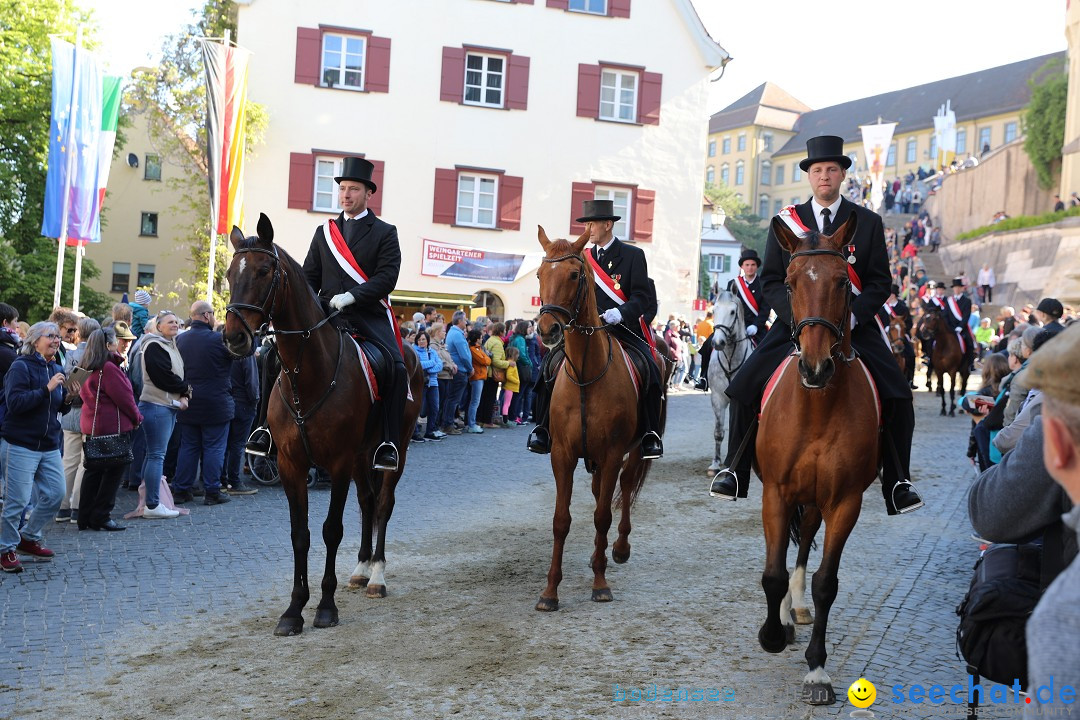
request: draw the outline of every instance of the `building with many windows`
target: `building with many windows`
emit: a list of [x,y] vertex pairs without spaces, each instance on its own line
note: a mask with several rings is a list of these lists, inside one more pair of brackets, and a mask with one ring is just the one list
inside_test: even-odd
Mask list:
[[[532,316],[540,302],[534,270],[539,266],[538,224],[552,237],[576,237],[584,227],[574,221],[585,198],[610,198],[621,217],[614,234],[645,249],[663,312],[689,312],[696,290],[703,163],[699,149],[704,138],[709,75],[729,57],[708,35],[688,0],[416,0],[406,3],[294,3],[283,0],[239,0],[238,37],[252,53],[248,96],[269,110],[266,144],[249,160],[246,173],[247,218],[264,211],[274,223],[277,241],[302,260],[316,227],[339,211],[334,180],[344,155],[364,156],[376,166],[371,210],[398,228],[403,265],[393,300],[400,314],[427,303],[446,308],[476,303],[490,317]],[[665,42],[627,42],[628,38],[657,38]]]
[[897,123],[886,161],[886,177],[890,179],[923,169],[934,169],[936,155],[933,117],[948,100],[957,118],[957,154],[962,158],[995,150],[1021,136],[1021,115],[1031,96],[1028,81],[1050,61],[1064,57],[1064,53],[1054,53],[961,76],[857,100],[813,111],[771,83],[766,83],[711,117],[707,141],[705,180],[714,175],[718,184],[732,185],[754,212],[765,218],[777,213],[785,205],[803,202],[809,195],[808,186],[797,165],[805,156],[806,139],[827,133],[845,138],[845,151],[854,159],[851,172],[865,173],[867,168],[859,126],[881,121]]

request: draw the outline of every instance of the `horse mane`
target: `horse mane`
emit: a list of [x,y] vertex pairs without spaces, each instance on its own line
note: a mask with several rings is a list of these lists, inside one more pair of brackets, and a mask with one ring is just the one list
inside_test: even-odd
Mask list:
[[[326,316],[318,297],[307,281],[302,265],[298,262],[280,245],[272,243],[274,249],[280,262],[284,265],[288,274],[301,281],[302,286],[307,289],[309,298],[321,318]],[[248,249],[261,248],[260,240],[257,236],[245,237],[236,249]]]

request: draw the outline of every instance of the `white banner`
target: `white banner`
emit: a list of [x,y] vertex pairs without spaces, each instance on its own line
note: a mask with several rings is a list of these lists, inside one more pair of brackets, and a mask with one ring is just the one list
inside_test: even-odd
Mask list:
[[888,154],[896,123],[880,123],[860,126],[869,174],[872,182],[871,197],[871,210],[880,211],[884,194],[884,178]]
[[936,145],[937,151],[935,156],[933,170],[938,171],[943,166],[952,161],[950,156],[956,154],[956,119],[955,114],[951,107],[951,101],[947,101],[946,105],[940,106],[938,114],[934,118]]

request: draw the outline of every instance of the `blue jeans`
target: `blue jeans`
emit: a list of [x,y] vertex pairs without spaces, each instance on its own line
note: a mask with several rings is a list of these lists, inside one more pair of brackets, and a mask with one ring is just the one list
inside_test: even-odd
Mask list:
[[[22,538],[39,542],[43,540],[42,531],[46,523],[55,517],[66,491],[61,455],[59,449],[41,452],[28,449],[0,440],[0,452],[4,473],[5,494],[2,515],[0,519],[0,553],[14,550]],[[23,513],[30,499],[31,491],[35,491],[35,506],[21,533],[19,527]]]
[[220,494],[220,479],[224,461],[230,422],[211,424],[179,424],[180,438],[180,447],[178,452],[176,474],[173,485],[176,490],[192,491],[201,460],[202,471],[202,480],[206,495],[213,496]]
[[245,443],[250,435],[252,423],[256,415],[256,407],[247,408],[237,405],[234,417],[229,426],[223,476],[231,484],[235,484],[239,481],[243,465]]
[[468,374],[462,371],[458,371],[451,380],[448,395],[445,403],[442,408],[441,419],[437,426],[441,427],[453,426],[454,422],[454,418],[463,393],[468,383]]
[[467,412],[467,426],[473,426],[477,424],[476,419],[477,410],[480,404],[480,399],[484,383],[483,379],[479,380],[473,380],[469,381],[469,386],[471,390],[470,400]]
[[438,429],[437,424],[440,411],[440,398],[439,387],[437,384],[433,386],[426,386],[423,390],[421,415],[427,418],[428,422],[426,432],[430,434]]
[[165,406],[147,402],[140,402],[138,407],[144,418],[143,427],[146,443],[145,459],[142,469],[142,476],[145,487],[145,503],[148,508],[158,507],[160,482],[167,447],[175,425],[177,410]]

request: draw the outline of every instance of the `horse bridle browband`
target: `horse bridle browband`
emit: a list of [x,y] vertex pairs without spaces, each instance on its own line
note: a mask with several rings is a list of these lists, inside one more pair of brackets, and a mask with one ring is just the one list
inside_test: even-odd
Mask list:
[[[828,319],[820,316],[812,316],[804,318],[792,329],[791,339],[796,349],[796,354],[801,354],[801,347],[799,339],[802,330],[808,326],[821,325],[825,327],[837,337],[836,341],[831,349],[831,354],[837,355],[847,363],[854,359],[854,350],[849,357],[845,357],[839,352],[846,334],[844,326],[847,316],[850,315],[851,295],[850,289],[851,285],[850,278],[846,278],[845,315],[838,325]],[[821,249],[813,249],[791,253],[789,259],[806,256],[827,255],[839,257],[844,260],[846,265],[846,256],[837,250]],[[790,299],[791,289],[785,282]]]
[[538,315],[559,313],[566,316],[567,321],[563,327],[569,332],[577,332],[588,335],[601,330],[607,330],[610,326],[603,324],[596,326],[582,325],[576,321],[585,295],[587,278],[584,271],[585,261],[580,254],[569,253],[555,258],[542,258],[542,262],[550,264],[570,259],[578,261],[582,267],[578,277],[578,282],[572,307],[568,309],[562,306],[553,304],[543,304],[540,308]]

